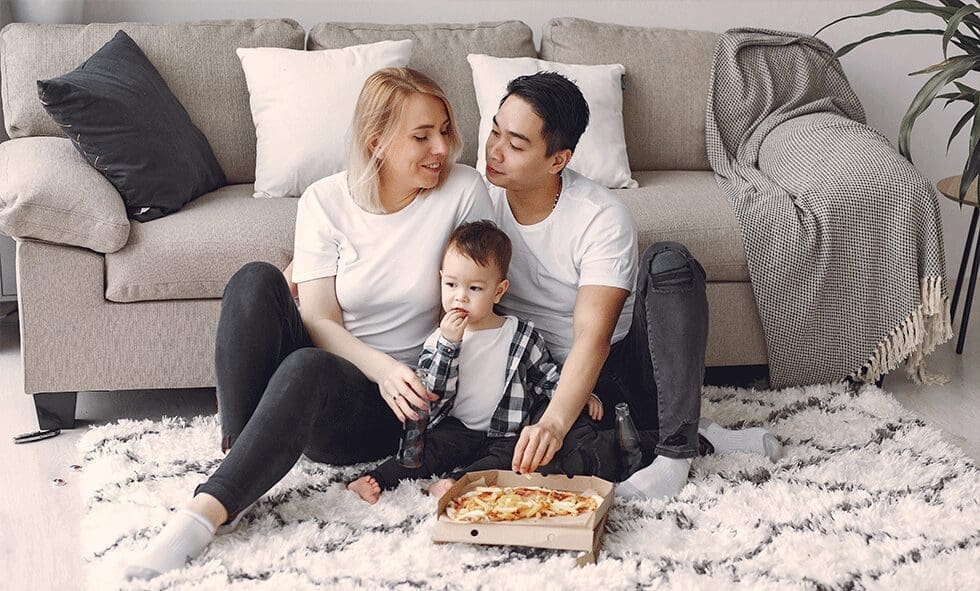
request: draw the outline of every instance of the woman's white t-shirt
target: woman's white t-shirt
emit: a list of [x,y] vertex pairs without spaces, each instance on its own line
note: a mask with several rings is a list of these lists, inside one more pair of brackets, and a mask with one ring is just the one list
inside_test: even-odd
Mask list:
[[498,328],[464,332],[459,355],[457,392],[450,415],[456,417],[469,429],[480,431],[489,431],[491,420],[506,390],[511,385],[505,382],[507,371],[510,348],[518,326],[517,318],[507,315],[503,325]]
[[571,348],[573,337],[573,315],[579,286],[594,285],[620,288],[630,292],[613,333],[612,344],[622,340],[629,332],[633,309],[633,293],[637,271],[637,235],[628,207],[607,189],[566,167],[562,174],[562,190],[555,209],[542,221],[529,225],[518,224],[511,210],[504,189],[490,185],[489,190],[494,209],[494,220],[511,239],[513,252],[509,273],[510,286],[498,306],[500,313],[532,321],[544,339],[553,357],[563,364]]
[[407,364],[416,365],[422,344],[437,324],[441,306],[439,273],[442,256],[448,236],[456,227],[465,222],[493,218],[489,198],[483,178],[472,167],[456,164],[442,186],[421,194],[401,210],[388,214],[370,214],[355,203],[348,188],[346,171],[324,178],[307,188],[298,203],[292,280],[297,283],[336,275],[336,293],[346,329],[366,344]]

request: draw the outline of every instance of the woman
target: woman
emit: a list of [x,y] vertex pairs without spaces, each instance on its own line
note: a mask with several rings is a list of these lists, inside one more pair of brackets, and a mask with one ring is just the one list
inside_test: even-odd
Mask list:
[[349,464],[382,458],[396,451],[404,420],[433,400],[413,371],[422,343],[438,321],[440,302],[438,273],[443,247],[451,231],[461,223],[491,217],[489,197],[480,175],[472,168],[454,164],[461,145],[451,106],[439,86],[419,72],[402,67],[377,71],[365,82],[355,110],[348,170],[321,180],[308,188],[298,203],[292,280],[298,284],[303,309],[297,310],[283,274],[269,263],[248,263],[226,285],[217,331],[215,365],[224,462],[126,570],[126,578],[151,578],[198,556],[221,528],[234,529],[243,513],[291,469],[302,453],[318,463]]

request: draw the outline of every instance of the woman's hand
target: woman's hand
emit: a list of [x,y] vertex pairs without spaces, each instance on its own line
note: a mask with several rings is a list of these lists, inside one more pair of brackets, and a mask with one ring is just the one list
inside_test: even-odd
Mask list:
[[445,314],[440,324],[440,331],[442,336],[446,339],[454,343],[461,342],[465,328],[468,322],[468,315],[465,311],[454,308]]
[[514,452],[512,463],[512,470],[519,473],[530,473],[536,471],[539,466],[547,464],[562,447],[565,431],[556,423],[543,417],[538,423],[523,428]]
[[586,404],[588,414],[594,421],[601,421],[604,413],[603,406],[600,400],[593,394],[591,394]]
[[425,386],[412,368],[405,364],[397,362],[393,362],[379,382],[379,391],[384,401],[391,409],[400,422],[404,423],[407,419],[418,420],[419,416],[415,409],[428,408],[430,401],[437,400],[438,396],[426,390]]

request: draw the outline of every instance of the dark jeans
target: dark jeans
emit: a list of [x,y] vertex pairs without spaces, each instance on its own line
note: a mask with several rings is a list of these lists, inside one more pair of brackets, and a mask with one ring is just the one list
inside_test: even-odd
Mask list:
[[231,278],[224,292],[216,339],[215,368],[223,450],[228,452],[217,471],[194,491],[216,497],[232,516],[277,484],[303,454],[315,461],[343,465],[379,459],[395,452],[403,427],[380,397],[377,386],[349,361],[313,346],[281,271],[270,263],[248,263]]
[[606,429],[615,428],[615,403],[628,402],[634,422],[639,430],[657,434],[656,454],[674,458],[686,458],[698,455],[698,426],[704,370],[704,361],[708,330],[708,311],[704,269],[683,245],[673,242],[658,242],[645,251],[640,260],[631,329],[625,338],[612,346],[609,356],[602,369],[594,391],[603,402],[604,414],[601,426]]
[[[448,417],[424,434],[423,466],[414,469],[401,466],[394,457],[367,473],[376,479],[383,490],[394,489],[402,480],[427,478],[434,475],[445,475],[458,480],[464,473],[490,469],[510,470],[518,437],[488,437],[485,432],[469,429],[454,417]],[[596,424],[583,413],[566,437],[563,446],[552,461],[537,470],[543,474],[594,475],[613,481],[621,479],[619,452],[613,431],[599,431]],[[539,418],[540,412],[532,420]],[[652,461],[652,453],[647,461]]]

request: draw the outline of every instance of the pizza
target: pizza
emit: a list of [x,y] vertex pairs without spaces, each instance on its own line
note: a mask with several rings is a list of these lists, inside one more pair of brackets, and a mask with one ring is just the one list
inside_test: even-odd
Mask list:
[[574,517],[596,510],[602,502],[602,497],[595,495],[581,495],[573,492],[549,489],[531,486],[513,487],[479,486],[473,490],[451,500],[446,509],[447,516],[454,521],[467,522],[494,522],[553,517]]

